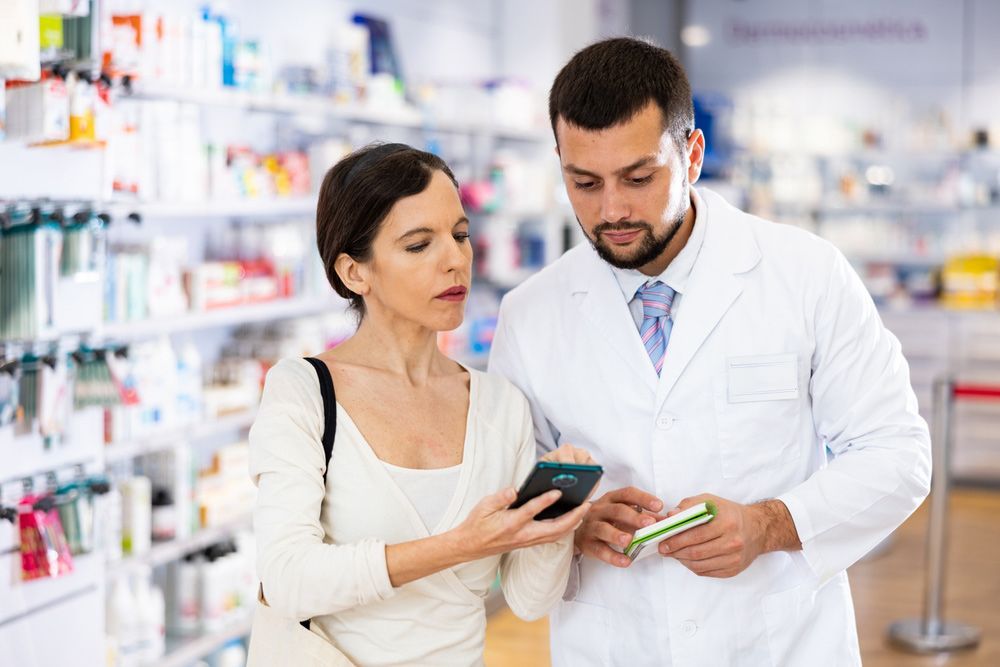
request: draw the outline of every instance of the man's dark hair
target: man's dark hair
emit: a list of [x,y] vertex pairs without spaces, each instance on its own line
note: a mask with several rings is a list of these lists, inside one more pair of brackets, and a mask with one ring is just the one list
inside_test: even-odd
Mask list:
[[365,311],[364,301],[361,296],[349,290],[336,272],[335,263],[340,253],[345,253],[361,263],[371,258],[373,243],[383,221],[398,200],[424,192],[435,171],[442,171],[458,187],[455,177],[445,162],[435,155],[399,143],[369,145],[354,152],[336,163],[326,174],[320,189],[317,208],[317,245],[328,280],[338,294],[350,301],[352,308],[363,318]]
[[593,44],[576,53],[558,74],[551,88],[549,99],[549,113],[554,134],[559,117],[569,124],[589,130],[602,130],[630,120],[651,101],[657,104],[663,115],[665,127],[679,147],[683,147],[694,127],[694,116],[691,89],[685,71],[677,59],[667,50],[638,39],[621,37],[604,40]]

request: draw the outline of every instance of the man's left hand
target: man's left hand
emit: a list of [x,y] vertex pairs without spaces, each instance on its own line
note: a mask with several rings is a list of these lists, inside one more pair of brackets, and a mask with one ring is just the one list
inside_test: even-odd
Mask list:
[[750,505],[743,505],[712,495],[704,494],[683,500],[676,509],[667,513],[669,517],[700,503],[710,501],[715,504],[718,512],[712,521],[684,532],[660,543],[658,547],[661,555],[675,558],[696,575],[720,578],[733,577],[747,568],[759,555],[770,551],[799,549],[801,546],[790,513],[780,500],[768,500]]

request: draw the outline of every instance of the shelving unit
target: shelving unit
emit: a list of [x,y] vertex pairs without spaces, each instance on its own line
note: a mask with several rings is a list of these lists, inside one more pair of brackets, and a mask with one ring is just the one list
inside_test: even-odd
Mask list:
[[207,633],[191,638],[183,638],[167,637],[167,653],[161,660],[153,663],[153,667],[183,667],[211,653],[233,639],[237,639],[247,636],[250,632],[253,617],[248,617],[238,621],[234,621],[219,631]]
[[255,304],[186,314],[173,317],[131,322],[106,324],[91,337],[123,342],[152,337],[163,334],[169,334],[295,318],[325,313],[346,312],[346,301],[332,297],[301,297],[289,299],[278,299]]
[[140,569],[158,567],[180,559],[189,554],[203,549],[232,535],[235,531],[247,528],[251,525],[252,516],[249,512],[236,519],[216,526],[202,529],[188,537],[153,544],[149,552],[139,555],[128,557],[120,561],[108,563],[107,574],[109,579],[125,576]]
[[312,196],[299,197],[255,198],[226,201],[176,202],[148,202],[119,199],[109,202],[112,208],[138,213],[145,217],[165,219],[192,218],[197,219],[240,218],[251,217],[259,219],[288,216],[315,216],[316,206],[316,198]]
[[[137,79],[133,91],[114,90],[114,104],[137,118],[136,128],[149,133],[140,138],[153,143],[156,109],[141,107],[146,102],[172,102],[199,108],[198,120],[191,123],[199,137],[177,133],[192,144],[253,145],[255,153],[305,147],[324,138],[352,144],[385,138],[435,146],[446,155],[451,147],[461,168],[482,179],[488,173],[494,151],[501,149],[521,160],[544,152],[549,158],[554,140],[548,127],[514,127],[486,114],[466,114],[464,106],[445,117],[411,105],[379,106],[338,104],[324,96],[287,93],[255,93],[235,89],[201,90],[158,85],[147,78]],[[194,253],[207,247],[211,227],[251,221],[299,222],[316,216],[316,195],[270,198],[182,200],[145,201],[111,194],[112,170],[122,144],[87,150],[33,149],[11,144],[9,164],[23,164],[26,177],[10,179],[12,196],[89,202],[115,219],[107,238],[113,243],[140,245],[153,233],[202,235],[189,246]],[[80,427],[72,426],[65,446],[48,451],[38,436],[20,436],[11,443],[8,432],[0,432],[0,443],[30,454],[0,468],[0,482],[30,475],[41,480],[50,469],[86,466],[87,473],[126,469],[146,455],[174,451],[189,457],[195,447],[199,456],[229,434],[244,433],[255,417],[253,410],[219,417],[104,445],[100,411],[93,410]],[[331,293],[325,296],[306,296],[138,321],[106,323],[84,331],[55,331],[51,336],[23,341],[25,351],[35,344],[71,338],[94,348],[107,343],[130,344],[167,335],[189,334],[205,359],[222,346],[221,330],[303,317],[345,313],[346,303]],[[96,627],[103,624],[108,584],[148,568],[159,568],[224,539],[251,525],[249,514],[183,538],[154,544],[148,553],[108,564],[101,552],[80,558],[89,578],[26,583],[54,596],[62,589],[85,590],[90,597],[79,604]],[[246,636],[250,629],[249,617],[234,621],[218,631],[187,638],[168,638],[167,655],[155,664],[161,667],[185,667],[208,655],[232,639]],[[522,215],[511,209],[475,225],[479,230],[495,225],[531,225],[531,234],[544,224],[545,259],[555,258],[549,250],[562,244],[560,204],[546,200],[547,210]],[[61,163],[60,173],[75,171],[92,177],[78,183],[49,182],[43,192],[33,188],[30,178],[66,153],[77,160],[71,166]],[[477,282],[494,292],[509,289],[535,270],[527,269]],[[253,140],[229,134],[230,125],[206,138],[213,125],[234,118],[254,129]],[[143,166],[136,171],[139,192],[188,192],[184,189],[166,187],[154,178],[147,184]],[[485,369],[487,355],[466,355],[461,360],[473,368]],[[133,212],[143,219],[140,226],[117,222]],[[33,616],[28,604],[23,611],[32,626],[49,611]],[[492,610],[503,601],[494,594],[488,602]],[[164,112],[189,112],[158,104]],[[157,153],[148,145],[142,146],[144,156]],[[273,143],[256,128],[274,133]],[[91,663],[95,654],[73,658]],[[100,643],[100,627],[89,633]],[[474,23],[455,26],[464,31]]]
[[551,134],[544,129],[511,127],[502,125],[448,121],[440,122],[428,117],[419,109],[407,106],[380,108],[362,104],[349,105],[335,102],[332,98],[309,94],[268,94],[231,89],[209,90],[188,90],[154,85],[137,87],[126,99],[181,102],[202,106],[231,108],[263,113],[315,115],[355,123],[450,133],[489,135],[516,141],[553,141]]
[[239,430],[245,430],[252,425],[256,412],[251,410],[212,419],[199,423],[167,430],[162,433],[152,434],[134,439],[123,443],[109,445],[104,450],[104,460],[106,465],[129,460],[152,453],[176,448],[190,443]]

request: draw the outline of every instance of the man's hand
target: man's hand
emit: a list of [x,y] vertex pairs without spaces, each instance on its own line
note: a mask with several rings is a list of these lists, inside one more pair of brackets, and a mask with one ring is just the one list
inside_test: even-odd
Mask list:
[[578,552],[618,567],[628,567],[632,561],[619,551],[613,550],[609,544],[622,548],[628,545],[637,529],[650,525],[665,517],[654,513],[663,509],[663,503],[654,496],[634,487],[628,487],[608,492],[592,503],[590,511],[575,534],[575,545]]
[[571,444],[566,443],[542,456],[540,460],[563,463],[592,465],[596,465],[596,461],[592,457],[588,450],[581,448],[572,446]]
[[772,551],[801,549],[801,544],[790,513],[780,500],[767,500],[750,505],[743,505],[711,495],[704,494],[683,500],[677,508],[668,512],[668,517],[703,502],[712,501],[719,511],[712,521],[684,532],[659,544],[659,554],[677,559],[680,563],[699,576],[726,578],[734,576],[746,569],[759,555]]

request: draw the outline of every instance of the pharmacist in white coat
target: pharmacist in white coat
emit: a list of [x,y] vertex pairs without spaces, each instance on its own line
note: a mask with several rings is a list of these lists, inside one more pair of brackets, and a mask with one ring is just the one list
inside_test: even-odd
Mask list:
[[[860,665],[855,618],[846,569],[893,531],[925,499],[930,479],[930,446],[898,341],[884,328],[867,291],[840,252],[816,236],[743,213],[709,190],[695,190],[704,152],[704,135],[694,128],[690,89],[684,72],[668,51],[622,37],[593,45],[574,56],[552,85],[550,108],[564,180],[577,218],[590,243],[581,244],[504,297],[489,367],[517,384],[532,405],[537,444],[544,452],[566,442],[588,449],[606,467],[599,497],[575,537],[578,554],[564,599],[551,618],[552,660],[559,666]],[[714,521],[662,542],[659,553],[631,564],[619,551],[637,528],[708,498],[720,507]]]

